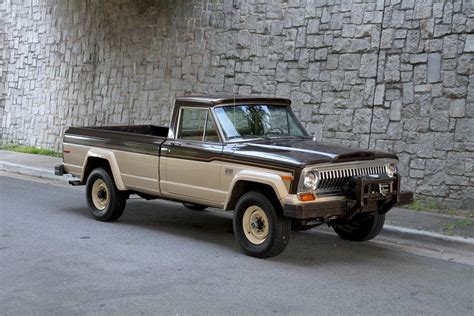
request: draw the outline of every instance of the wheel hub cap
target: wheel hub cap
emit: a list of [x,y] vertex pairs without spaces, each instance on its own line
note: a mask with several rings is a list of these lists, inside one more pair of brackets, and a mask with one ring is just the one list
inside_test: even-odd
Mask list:
[[263,209],[257,206],[251,206],[246,209],[244,214],[242,224],[244,233],[248,240],[254,244],[259,244],[263,243],[266,239],[268,235],[269,231],[269,223],[268,218],[266,214]]
[[107,187],[105,182],[101,179],[97,179],[94,183],[92,188],[92,192],[91,192],[93,203],[96,208],[100,210],[103,210],[108,206],[109,202],[109,196]]

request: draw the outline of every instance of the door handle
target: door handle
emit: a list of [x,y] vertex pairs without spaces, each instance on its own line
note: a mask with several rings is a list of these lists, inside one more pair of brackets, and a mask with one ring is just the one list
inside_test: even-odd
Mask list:
[[179,147],[182,145],[180,142],[169,142],[169,145]]

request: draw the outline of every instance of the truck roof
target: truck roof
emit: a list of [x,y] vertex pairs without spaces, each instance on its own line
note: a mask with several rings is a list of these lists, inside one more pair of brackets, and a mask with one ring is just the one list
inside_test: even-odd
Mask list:
[[176,97],[176,105],[197,106],[212,106],[226,104],[234,104],[232,103],[241,104],[243,103],[248,104],[256,104],[254,103],[271,104],[285,105],[287,106],[291,105],[291,100],[284,98],[267,97],[253,96],[245,96],[223,95],[192,95],[188,96],[184,96]]

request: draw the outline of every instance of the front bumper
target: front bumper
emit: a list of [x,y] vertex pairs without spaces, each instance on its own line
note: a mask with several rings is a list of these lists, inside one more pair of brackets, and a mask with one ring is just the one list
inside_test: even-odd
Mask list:
[[[367,176],[355,177],[351,179],[350,183],[344,190],[344,196],[334,199],[322,199],[318,202],[318,198],[313,202],[302,202],[291,200],[285,201],[284,206],[284,216],[291,218],[306,220],[322,218],[339,217],[349,219],[359,213],[368,213],[372,212],[387,213],[394,205],[405,205],[413,202],[413,192],[400,192],[400,179],[399,175],[395,175],[393,178],[383,177],[375,179]],[[379,185],[389,185],[390,189],[388,192],[374,192],[373,188],[379,187]]]

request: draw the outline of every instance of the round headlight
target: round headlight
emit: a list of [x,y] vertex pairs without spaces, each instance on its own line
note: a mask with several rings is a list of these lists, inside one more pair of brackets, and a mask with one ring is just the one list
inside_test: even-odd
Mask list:
[[317,185],[319,181],[319,177],[317,173],[318,172],[309,171],[305,173],[304,179],[304,183],[305,188],[313,190],[316,189]]
[[387,174],[389,177],[393,177],[396,172],[397,174],[397,168],[396,164],[392,163],[386,166],[386,170]]

